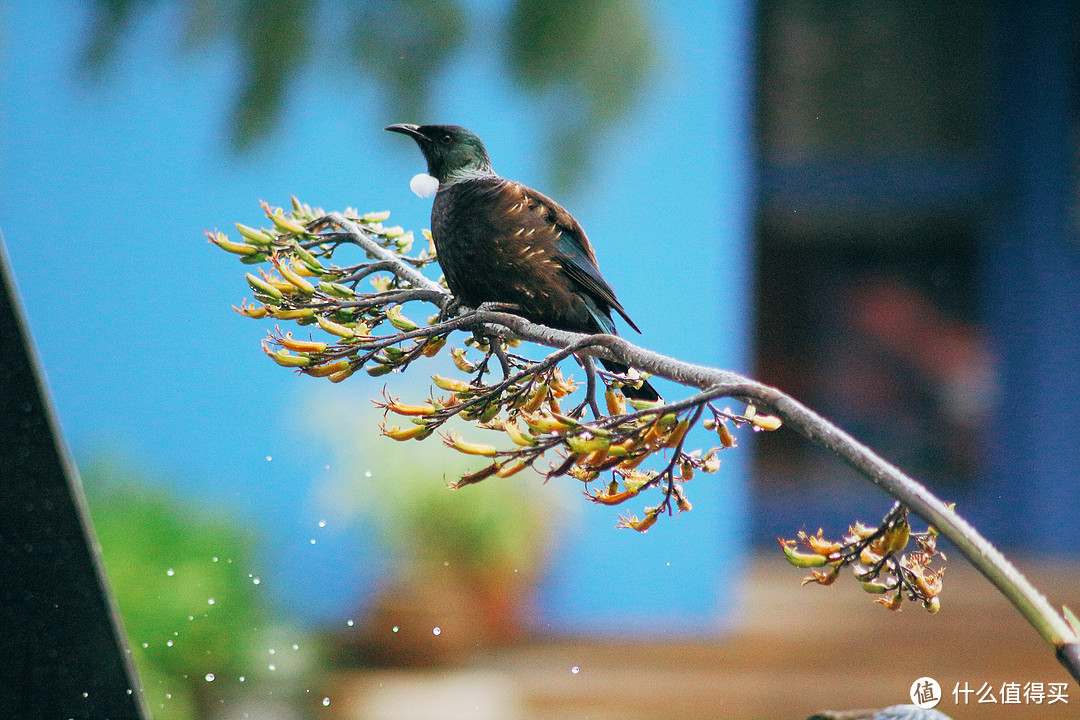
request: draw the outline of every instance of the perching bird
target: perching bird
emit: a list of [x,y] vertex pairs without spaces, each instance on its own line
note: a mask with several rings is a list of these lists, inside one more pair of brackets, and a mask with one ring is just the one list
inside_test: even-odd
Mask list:
[[[545,195],[496,174],[480,138],[460,126],[395,124],[385,129],[408,135],[417,142],[427,162],[428,174],[439,182],[432,209],[431,229],[441,267],[452,294],[464,304],[475,308],[485,303],[504,303],[518,307],[517,313],[534,322],[570,332],[617,334],[611,311],[615,310],[636,331],[640,332],[598,270],[594,251],[580,225],[566,210]],[[624,385],[623,392],[629,399],[658,400],[660,395],[644,380],[639,388]],[[625,373],[627,366],[602,359],[603,365],[612,372]]]

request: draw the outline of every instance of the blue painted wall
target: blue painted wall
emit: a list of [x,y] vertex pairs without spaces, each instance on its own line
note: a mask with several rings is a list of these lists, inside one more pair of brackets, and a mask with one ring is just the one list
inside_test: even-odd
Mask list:
[[[237,317],[227,308],[246,294],[237,266],[204,243],[202,230],[260,221],[257,200],[287,205],[290,193],[327,208],[392,209],[405,227],[425,227],[430,205],[408,193],[408,179],[422,168],[417,154],[381,129],[380,91],[335,68],[331,47],[318,48],[313,65],[292,84],[281,130],[249,157],[230,155],[225,134],[239,58],[224,42],[196,55],[183,52],[178,41],[146,42],[145,38],[174,38],[175,10],[155,4],[123,42],[116,66],[97,81],[81,75],[77,56],[91,23],[86,3],[73,0],[14,0],[4,5],[0,54],[0,222],[66,436],[82,461],[103,453],[120,457],[200,505],[217,507],[254,526],[263,539],[262,586],[288,614],[314,622],[339,622],[369,595],[380,571],[369,531],[357,518],[336,517],[326,489],[342,471],[332,463],[333,451],[314,428],[287,441],[271,441],[261,429],[302,408],[313,384],[269,364],[257,347],[266,327]],[[750,16],[745,2],[696,3],[680,1],[653,8],[662,61],[632,111],[603,139],[591,174],[575,193],[559,198],[583,223],[598,250],[602,269],[643,331],[643,344],[690,360],[746,369],[751,161],[749,129]],[[695,512],[641,535],[615,529],[611,509],[582,507],[583,524],[569,531],[550,571],[542,604],[541,626],[559,630],[649,626],[682,632],[714,627],[731,597],[724,576],[737,570],[744,543],[745,458],[740,453],[717,478],[694,481]],[[499,172],[548,191],[535,117],[548,110],[516,93],[497,67],[495,39],[479,36],[439,82],[434,119],[469,125],[485,138]],[[504,11],[499,2],[470,5],[477,18]]]
[[988,467],[977,510],[990,537],[1032,553],[1060,553],[1074,556],[1080,543],[1080,392],[1080,222],[1078,193],[1077,128],[1080,121],[1080,73],[1078,69],[1078,17],[1075,4],[1062,0],[1044,0],[1034,3],[996,5],[996,32],[993,37],[995,82],[991,95],[990,135],[995,154],[989,190],[992,201],[983,256],[985,313],[993,350],[999,362],[999,393],[987,445]]

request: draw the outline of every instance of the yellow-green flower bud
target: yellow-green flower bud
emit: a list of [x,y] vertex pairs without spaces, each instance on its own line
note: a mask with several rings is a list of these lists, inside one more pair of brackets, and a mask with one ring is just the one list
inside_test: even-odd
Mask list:
[[277,229],[285,233],[300,235],[305,233],[306,229],[303,225],[298,223],[290,218],[286,217],[279,211],[269,215],[269,218]]
[[313,353],[323,353],[327,348],[326,342],[298,340],[293,338],[291,333],[287,333],[284,337],[279,339],[280,344],[285,348],[294,352]]
[[366,224],[374,224],[383,222],[390,217],[390,211],[383,211],[379,212],[371,212],[367,213],[360,218],[360,221]]
[[376,377],[382,376],[391,373],[394,369],[394,365],[382,364],[376,364],[372,365],[368,365],[365,369],[369,376]]
[[405,429],[400,429],[396,427],[388,429],[382,426],[381,430],[383,435],[399,441],[403,441],[413,439],[423,439],[430,435],[432,431],[422,425],[418,425],[413,427]]
[[406,317],[402,313],[402,305],[395,305],[386,309],[386,316],[390,323],[397,329],[404,332],[409,332],[418,329],[418,325]]
[[269,246],[272,242],[274,238],[264,230],[260,229],[256,229],[239,223],[235,223],[237,230],[246,240],[254,245],[263,246]]
[[806,553],[797,551],[793,546],[786,541],[780,539],[780,543],[789,562],[796,567],[804,568],[819,567],[826,565],[826,558],[816,553]]
[[782,422],[780,418],[772,415],[756,414],[751,418],[752,425],[757,429],[764,431],[773,431],[777,430],[782,426]]
[[283,293],[275,287],[263,280],[248,272],[245,277],[250,287],[256,292],[269,297],[279,300],[283,299]]
[[329,377],[337,374],[347,369],[352,365],[350,359],[342,359],[334,362],[311,366],[304,369],[305,374],[315,377]]
[[328,281],[324,281],[319,283],[319,290],[328,295],[342,299],[350,299],[355,297],[355,292],[350,288],[344,285],[337,283]]
[[425,345],[422,354],[426,357],[435,357],[446,344],[446,336],[435,336],[437,337],[430,338]]
[[227,252],[242,256],[251,256],[259,253],[259,249],[251,245],[244,243],[239,243],[228,240],[227,236],[223,233],[219,232],[215,234],[206,233],[211,242]]
[[348,339],[353,338],[355,334],[353,330],[343,325],[334,322],[318,314],[315,319],[317,324],[321,329],[330,334],[341,338]]
[[607,450],[610,446],[610,440],[605,437],[596,437],[584,438],[580,435],[573,435],[566,439],[568,447],[575,453],[579,453],[583,454],[601,450]]
[[275,259],[273,263],[284,279],[296,288],[301,292],[308,295],[313,294],[315,290],[314,285],[296,273],[288,262],[283,260]]
[[299,259],[312,270],[316,272],[320,272],[324,269],[317,258],[305,248],[298,244],[292,246],[292,250]]
[[865,592],[872,594],[883,594],[892,589],[892,581],[882,578],[878,578],[865,581],[860,581],[860,585]]
[[283,350],[273,351],[266,350],[266,354],[278,364],[284,367],[302,368],[310,365],[311,361],[309,357],[293,355],[286,350],[282,349]]
[[493,446],[488,444],[470,443],[466,442],[459,436],[455,433],[449,431],[444,438],[444,444],[464,454],[492,457],[497,456],[497,449]]
[[453,348],[451,351],[451,356],[456,367],[463,372],[470,373],[477,371],[477,366],[466,359],[465,355],[466,351],[464,348]]
[[286,309],[275,308],[270,312],[275,319],[302,321],[314,319],[315,315],[313,308],[306,308]]
[[519,429],[515,421],[507,421],[503,426],[503,430],[510,439],[517,445],[523,447],[528,447],[535,446],[537,442],[535,437],[528,433]]
[[431,376],[432,382],[439,388],[450,392],[459,393],[467,393],[475,391],[477,389],[466,382],[451,378],[447,378],[436,374]]

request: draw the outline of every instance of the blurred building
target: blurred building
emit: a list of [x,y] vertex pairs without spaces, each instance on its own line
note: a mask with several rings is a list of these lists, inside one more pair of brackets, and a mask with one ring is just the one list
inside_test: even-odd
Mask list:
[[[1022,3],[860,1],[840,4],[769,0],[757,6],[757,133],[760,163],[757,215],[756,374],[820,410],[958,507],[995,541],[1028,552],[1072,552],[1080,541],[1076,512],[1080,502],[1080,247],[1077,209],[1078,5],[1063,0]],[[755,490],[760,539],[819,524],[839,529],[857,517],[871,521],[885,512],[888,499],[799,438],[778,436],[757,443]]]

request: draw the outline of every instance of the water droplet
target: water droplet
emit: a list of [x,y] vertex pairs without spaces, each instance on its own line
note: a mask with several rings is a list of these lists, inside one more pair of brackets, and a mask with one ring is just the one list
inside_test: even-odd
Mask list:
[[260,578],[256,577],[254,577],[252,581],[254,585],[259,585],[261,582]]
[[188,617],[189,621],[193,621],[194,620],[194,616],[193,615],[189,615]]
[[206,674],[205,679],[207,682],[211,682],[215,680],[215,676],[212,672]]
[[310,544],[314,545],[315,543],[316,545],[316,540],[317,539],[314,538],[310,539]]
[[142,647],[147,648],[149,647],[149,644],[145,642],[143,644],[142,642]]
[[272,456],[268,455],[265,458],[267,462],[272,461]]
[[274,664],[270,664],[269,663],[268,668],[271,671],[275,671],[276,669],[276,665]]
[[166,646],[169,647],[173,647],[174,643],[174,641],[173,640],[169,640],[166,642]]
[[364,472],[364,474],[366,478],[368,478],[372,477],[372,472],[369,470]]
[[272,648],[270,648],[268,652],[272,655],[276,654],[276,650]]
[[444,561],[443,565],[448,567],[449,565],[449,561]]
[[326,526],[326,522],[325,520],[321,520],[318,522],[318,526],[321,528]]
[[172,698],[172,694],[170,693],[166,693],[165,697],[167,698],[165,699],[170,699]]
[[88,692],[83,692],[82,695],[84,698],[88,698]]
[[433,628],[433,634],[437,636],[441,634],[441,628],[437,626]]
[[208,598],[208,601],[207,601],[209,605],[214,605],[216,601],[215,600],[214,598]]
[[217,556],[213,556],[215,557],[212,557],[212,562],[216,563],[219,562],[219,558]]
[[166,572],[167,576],[171,576],[170,577],[175,575],[175,571],[173,568],[169,568]]
[[394,625],[392,629],[392,632],[397,633],[399,632],[399,626]]
[[571,669],[571,673],[573,674],[577,674],[581,671],[580,670],[579,666],[573,666]]
[[324,707],[329,706],[330,702],[330,698],[328,697],[324,697],[322,701],[322,703]]
[[239,682],[244,682],[246,681],[246,677],[242,675],[240,676],[239,677]]
[[348,620],[346,624],[350,627],[354,626],[354,621],[350,619],[351,620]]
[[297,644],[293,644],[291,648],[295,651],[299,650],[299,645]]

